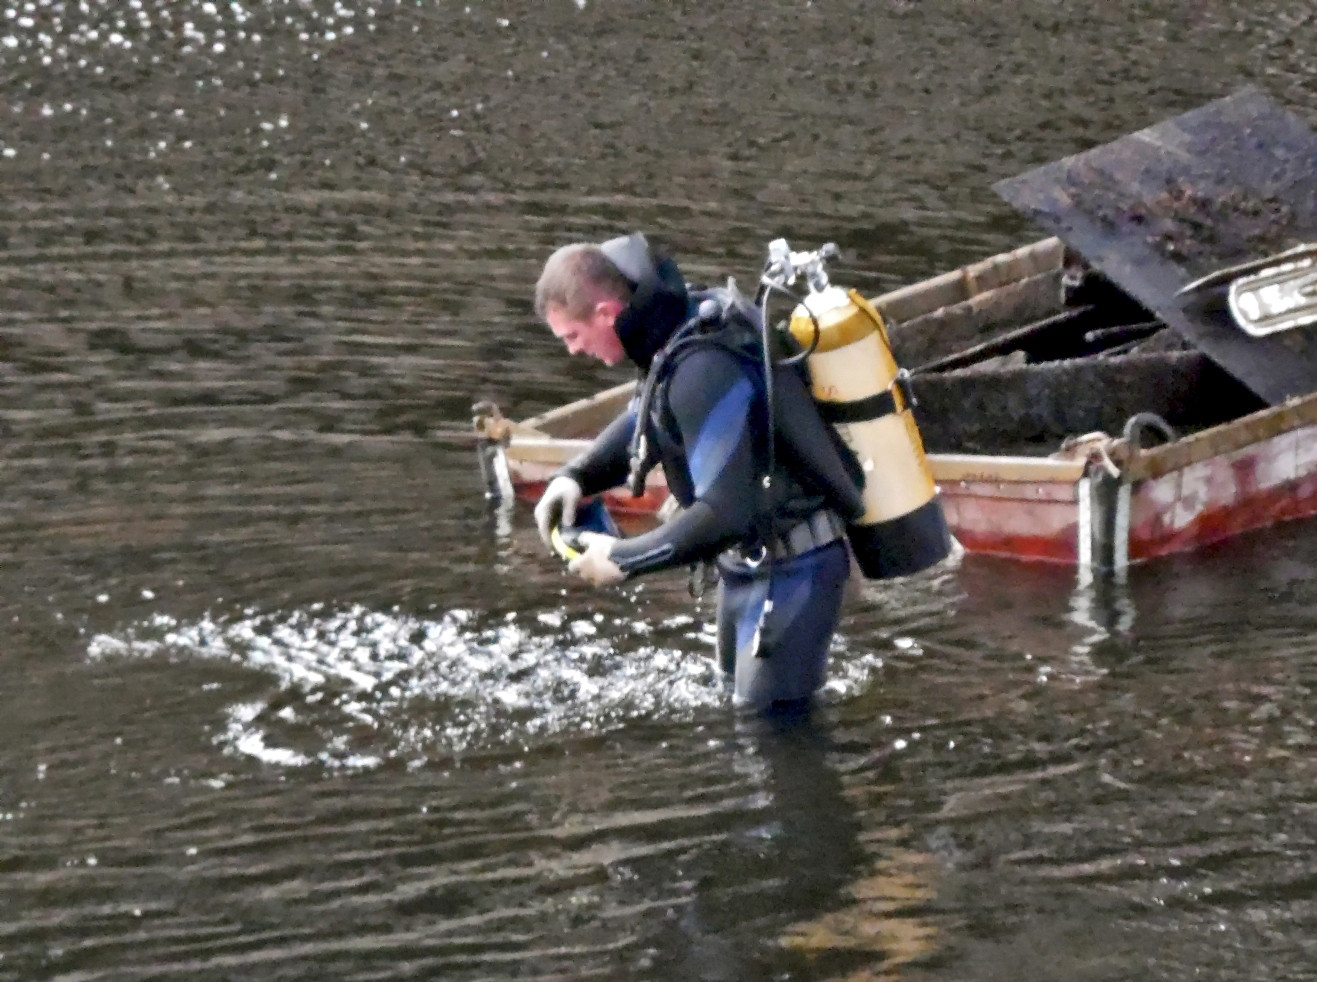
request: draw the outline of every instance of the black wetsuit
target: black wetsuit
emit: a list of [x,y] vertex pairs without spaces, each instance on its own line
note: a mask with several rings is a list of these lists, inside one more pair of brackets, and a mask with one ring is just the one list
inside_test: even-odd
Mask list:
[[[689,296],[672,262],[660,261],[654,269],[657,279],[642,286],[616,326],[624,348],[654,387],[643,430],[651,460],[662,465],[669,488],[683,509],[673,518],[650,532],[615,543],[610,558],[627,574],[640,574],[717,558],[719,574],[718,653],[723,669],[734,676],[737,700],[761,707],[805,700],[824,682],[827,653],[850,568],[839,512],[852,519],[863,510],[859,491],[819,417],[801,372],[793,367],[774,371],[775,465],[767,483],[767,415],[757,331],[724,290]],[[640,397],[597,437],[590,449],[562,469],[589,495],[623,484],[629,473]],[[718,299],[727,310],[697,326],[691,319],[702,299]]]

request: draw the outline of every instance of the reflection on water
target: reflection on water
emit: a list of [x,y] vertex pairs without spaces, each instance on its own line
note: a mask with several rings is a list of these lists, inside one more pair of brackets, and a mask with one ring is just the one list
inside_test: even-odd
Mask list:
[[753,276],[770,238],[841,244],[846,282],[872,294],[1024,242],[1034,232],[992,197],[991,182],[1256,82],[1310,121],[1317,119],[1306,10],[1281,2],[1117,5],[864,2],[451,4],[353,0],[25,2],[0,8],[0,287],[0,449],[5,469],[0,572],[0,979],[117,979],[1216,979],[1316,977],[1312,969],[1317,539],[1303,524],[1135,571],[1123,582],[969,556],[913,579],[856,589],[817,716],[770,725],[736,715],[709,664],[708,608],[691,605],[679,576],[598,594],[578,587],[542,550],[523,507],[487,510],[464,432],[473,400],[490,397],[519,418],[622,379],[617,372],[566,358],[531,318],[529,295],[540,261],[561,241],[642,227],[671,243],[695,279]]
[[1099,670],[1093,660],[1094,652],[1117,645],[1130,638],[1136,625],[1137,609],[1128,590],[1128,570],[1107,573],[1085,569],[1079,571],[1070,607],[1069,620],[1088,631],[1071,649],[1076,662],[1089,665],[1093,671]]

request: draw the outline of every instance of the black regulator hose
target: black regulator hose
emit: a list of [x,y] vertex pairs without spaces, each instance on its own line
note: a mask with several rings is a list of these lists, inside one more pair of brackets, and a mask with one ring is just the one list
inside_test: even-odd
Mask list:
[[[759,297],[762,360],[763,364],[767,422],[767,469],[764,479],[765,491],[771,482],[775,467],[775,408],[773,374],[775,367],[780,368],[794,366],[813,354],[817,348],[821,335],[821,326],[812,310],[795,294],[781,286],[761,277],[761,289]],[[771,328],[768,313],[769,296],[774,291],[783,293],[805,309],[813,322],[814,331],[809,348],[779,360],[773,358],[771,340]]]
[[780,367],[787,367],[797,364],[812,355],[817,349],[821,336],[821,326],[815,314],[801,297],[777,284],[767,281],[762,284],[765,288],[762,293],[760,302],[761,316],[765,328],[769,325],[768,310],[769,293],[775,290],[787,296],[796,304],[804,307],[811,320],[814,329],[810,344],[805,350],[784,358],[775,363]]

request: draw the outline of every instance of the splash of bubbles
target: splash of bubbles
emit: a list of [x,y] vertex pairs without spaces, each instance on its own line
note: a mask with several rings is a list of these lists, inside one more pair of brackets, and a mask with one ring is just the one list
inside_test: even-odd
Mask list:
[[569,734],[598,734],[639,718],[681,720],[700,710],[726,704],[726,693],[698,628],[685,635],[702,643],[681,649],[655,644],[642,623],[601,623],[559,609],[518,620],[515,614],[496,622],[459,609],[428,618],[353,606],[336,612],[319,605],[301,610],[182,622],[160,614],[115,633],[94,636],[87,647],[92,660],[164,657],[232,662],[273,677],[279,686],[269,699],[230,706],[218,741],[227,751],[282,766],[300,766],[317,760],[329,766],[371,766],[391,757],[446,756],[496,746],[525,746]]

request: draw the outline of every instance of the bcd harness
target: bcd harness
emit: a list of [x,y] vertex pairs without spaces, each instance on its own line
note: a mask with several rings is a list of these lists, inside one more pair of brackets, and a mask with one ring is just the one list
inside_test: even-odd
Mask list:
[[[913,574],[949,556],[953,544],[912,410],[914,401],[907,375],[896,364],[881,313],[855,291],[830,286],[824,265],[838,253],[832,245],[807,253],[792,252],[784,239],[772,242],[755,303],[746,302],[730,280],[726,287],[692,294],[672,261],[654,255],[638,232],[603,243],[600,248],[636,290],[632,303],[618,316],[615,328],[628,356],[645,371],[629,446],[629,486],[635,496],[643,493],[646,474],[675,446],[664,392],[680,360],[703,346],[717,347],[733,356],[762,394],[763,418],[752,436],[757,474],[743,551],[763,558],[795,555],[838,531],[798,527],[810,507],[839,516],[856,562],[865,577],[876,579]],[[766,307],[770,293],[789,296],[795,307],[785,330],[770,330]],[[775,458],[780,447],[788,458],[785,484]],[[788,288],[803,278],[809,289],[802,297]],[[698,304],[695,316],[689,316],[691,299]]]
[[[796,370],[775,366],[773,352],[766,352],[758,312],[730,282],[727,286],[697,293],[697,313],[680,326],[656,354],[637,397],[635,429],[630,442],[628,488],[636,496],[643,494],[647,475],[660,460],[650,428],[663,426],[656,403],[682,359],[700,349],[716,348],[733,356],[763,396],[765,422],[755,443],[757,459],[753,514],[749,536],[739,544],[744,558],[751,567],[767,559],[785,559],[843,538],[846,526],[837,515],[851,513],[863,479],[858,464],[821,419],[809,447],[798,445],[800,427],[769,425],[783,420],[769,401],[773,386],[764,382],[768,372]],[[803,488],[815,487],[828,507],[815,509],[807,515],[784,518],[776,515],[772,500],[778,475],[775,445],[780,438],[796,461],[819,461],[810,475],[791,474]],[[818,414],[818,405],[809,398],[794,411]],[[834,487],[841,480],[850,482],[850,488]],[[819,481],[819,472],[833,479]]]

